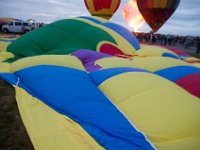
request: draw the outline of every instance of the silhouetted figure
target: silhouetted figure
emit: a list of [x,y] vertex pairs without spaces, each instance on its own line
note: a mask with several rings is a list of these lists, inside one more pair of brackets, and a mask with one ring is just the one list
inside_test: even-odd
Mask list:
[[200,52],[200,37],[198,37],[197,44],[196,54],[199,54]]

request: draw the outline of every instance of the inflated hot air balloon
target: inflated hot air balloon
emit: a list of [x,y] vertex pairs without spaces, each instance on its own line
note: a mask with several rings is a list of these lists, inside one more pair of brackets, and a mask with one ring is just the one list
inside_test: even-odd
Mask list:
[[140,11],[144,18],[148,24],[152,29],[155,32],[167,21],[174,12],[178,6],[180,2],[180,0],[137,0],[137,4]]
[[121,0],[84,0],[85,2],[85,4],[87,8],[91,15],[96,16],[102,17],[102,18],[106,19],[110,19],[116,11],[118,8],[121,2]]

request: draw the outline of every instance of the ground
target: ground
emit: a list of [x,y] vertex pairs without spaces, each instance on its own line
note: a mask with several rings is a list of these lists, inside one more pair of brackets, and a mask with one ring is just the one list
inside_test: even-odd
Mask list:
[[24,126],[21,119],[17,105],[15,98],[15,92],[13,87],[7,83],[0,79],[0,150],[32,150],[34,149]]

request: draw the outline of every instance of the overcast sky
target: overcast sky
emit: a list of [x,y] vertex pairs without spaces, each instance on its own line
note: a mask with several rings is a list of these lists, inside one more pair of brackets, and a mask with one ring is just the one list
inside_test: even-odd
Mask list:
[[[4,17],[8,17],[20,19],[25,20],[30,19],[34,19],[39,22],[43,22],[48,23],[58,20],[68,18],[80,16],[88,16],[90,15],[87,10],[84,4],[84,0],[0,0],[0,18]],[[188,35],[195,35],[200,36],[200,0],[181,0],[180,4],[176,11],[170,19],[163,26],[158,32],[159,33],[171,34]],[[111,21],[118,23],[128,28],[129,28],[122,15],[122,7],[130,0],[122,0],[120,7],[116,13],[112,18]],[[151,31],[147,24],[144,24],[140,29],[140,31],[147,32]]]

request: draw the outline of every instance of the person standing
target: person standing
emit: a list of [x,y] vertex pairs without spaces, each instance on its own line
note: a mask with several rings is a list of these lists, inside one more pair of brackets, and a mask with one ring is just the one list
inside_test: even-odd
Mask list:
[[200,52],[200,37],[198,37],[197,41],[197,45],[196,54],[199,54]]

